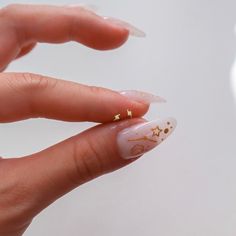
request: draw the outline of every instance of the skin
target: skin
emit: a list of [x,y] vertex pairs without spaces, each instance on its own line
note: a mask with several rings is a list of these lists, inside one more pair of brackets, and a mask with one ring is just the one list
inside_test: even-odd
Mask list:
[[[142,121],[139,117],[143,116],[149,110],[147,105],[129,100],[118,93],[104,88],[99,88],[28,73],[0,73],[0,101],[5,101],[0,103],[0,122],[4,123],[39,117],[75,122],[82,121],[93,121],[101,124],[38,153],[19,158],[0,158],[0,235],[7,236],[19,236],[23,234],[36,215],[59,198],[75,188],[97,177],[127,165],[134,161],[124,160],[120,157],[116,142],[117,133],[127,127]],[[110,24],[95,14],[80,7],[71,8],[67,7],[18,5],[10,5],[0,10],[0,56],[0,68],[3,72],[10,62],[27,54],[40,42],[55,43],[63,43],[69,41],[75,41],[98,50],[108,50],[116,48],[126,42],[129,32],[124,28]],[[137,118],[116,123],[111,122],[115,114],[126,115],[127,106],[133,111],[133,116]]]

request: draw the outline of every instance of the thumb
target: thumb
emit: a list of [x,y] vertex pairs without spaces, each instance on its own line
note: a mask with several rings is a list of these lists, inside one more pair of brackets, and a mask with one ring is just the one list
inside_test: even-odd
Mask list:
[[133,119],[115,123],[99,125],[67,140],[39,153],[20,159],[14,160],[18,162],[16,176],[21,176],[21,182],[26,193],[24,204],[29,209],[25,209],[32,214],[30,217],[34,216],[54,201],[63,195],[82,184],[106,173],[113,171],[126,165],[132,162],[145,153],[158,145],[170,135],[176,126],[176,121],[172,118],[162,120],[158,120],[147,122],[141,119]]

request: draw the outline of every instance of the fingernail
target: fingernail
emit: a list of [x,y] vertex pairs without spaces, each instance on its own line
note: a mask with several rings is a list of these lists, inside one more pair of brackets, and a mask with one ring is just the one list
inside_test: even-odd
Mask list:
[[69,7],[74,8],[78,7],[83,8],[89,11],[96,13],[98,11],[99,7],[97,5],[89,4],[70,4],[65,6]]
[[163,103],[167,101],[163,98],[150,93],[134,90],[123,90],[125,91],[120,91],[120,94],[128,98],[137,102],[146,103],[144,104],[159,103]]
[[120,132],[117,137],[117,141],[120,154],[123,159],[131,159],[136,158],[151,150],[157,146],[165,140],[174,130],[176,128],[177,122],[174,118],[169,118],[161,120],[156,120],[135,125],[125,129]]
[[127,22],[126,22],[122,20],[111,17],[102,17],[106,20],[112,23],[125,28],[129,31],[130,35],[138,37],[144,37],[146,36],[145,32],[144,32],[136,27]]

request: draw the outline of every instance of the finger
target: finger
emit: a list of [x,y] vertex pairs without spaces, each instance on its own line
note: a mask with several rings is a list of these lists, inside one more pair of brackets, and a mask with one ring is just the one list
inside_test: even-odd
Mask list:
[[7,25],[9,24],[4,21],[3,19],[1,22],[1,16],[0,19],[0,31],[1,35],[0,40],[0,45],[2,45],[0,48],[0,55],[1,53],[0,61],[0,71],[4,71],[11,61],[15,59],[20,52],[21,50],[21,46],[20,46],[17,38],[16,33],[9,29]]
[[112,122],[116,116],[117,120],[143,116],[147,111],[149,107],[148,102],[157,101],[162,101],[161,98],[146,94],[146,98],[142,92],[135,92],[136,96],[132,96],[128,93],[123,94],[107,89],[83,85],[77,83],[59,80],[47,77],[32,74],[2,73],[0,76],[0,122],[11,122],[24,119],[41,117],[69,121],[77,121]]
[[117,48],[123,44],[127,39],[129,34],[129,30],[117,24],[112,24],[103,18],[86,9],[83,7],[70,7],[38,5],[26,5],[14,4],[1,9],[0,12],[0,31],[1,35],[0,40],[0,45],[4,45],[4,47],[0,47],[0,71],[2,71],[11,61],[15,59],[26,45],[33,44],[37,42],[58,43],[62,43],[70,41],[76,41],[94,49],[105,50]]
[[29,53],[35,48],[36,44],[37,43],[29,43],[29,44],[21,48],[20,52],[19,53],[16,58],[17,59],[26,55]]
[[170,135],[173,131],[176,125],[176,121],[172,118],[167,119],[145,122],[143,120],[137,119],[122,122],[115,124],[100,125],[84,132],[37,154],[21,159],[16,160],[16,165],[11,167],[11,171],[20,176],[20,183],[21,189],[26,189],[26,199],[31,198],[30,207],[34,215],[55,200],[78,186],[99,176],[118,169],[132,162],[148,151],[154,148]]
[[110,49],[118,47],[127,39],[129,32],[124,27],[109,23],[101,17],[82,7],[66,7],[58,6],[36,5],[26,5],[14,4],[2,9],[2,16],[7,21],[9,26],[13,25],[18,38],[20,39],[20,43],[25,43],[25,41],[33,41],[53,43],[62,43],[73,40],[73,41],[77,41],[95,49]]

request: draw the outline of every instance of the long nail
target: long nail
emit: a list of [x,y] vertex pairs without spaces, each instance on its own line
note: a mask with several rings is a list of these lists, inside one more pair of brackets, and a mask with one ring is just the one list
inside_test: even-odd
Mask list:
[[138,102],[147,104],[156,103],[163,103],[167,101],[163,98],[150,93],[145,92],[141,91],[133,90],[123,90],[125,91],[120,91],[120,94],[130,99]]
[[130,35],[138,37],[144,37],[146,36],[145,32],[144,32],[136,27],[127,22],[124,21],[116,18],[110,17],[103,17],[105,20],[112,23],[125,28],[129,31]]
[[174,130],[176,128],[177,122],[174,118],[167,118],[167,119],[151,121],[152,122],[147,122],[135,125],[125,129],[120,132],[117,137],[117,141],[120,154],[123,159],[132,159],[138,157],[151,150],[157,146],[167,138]]

